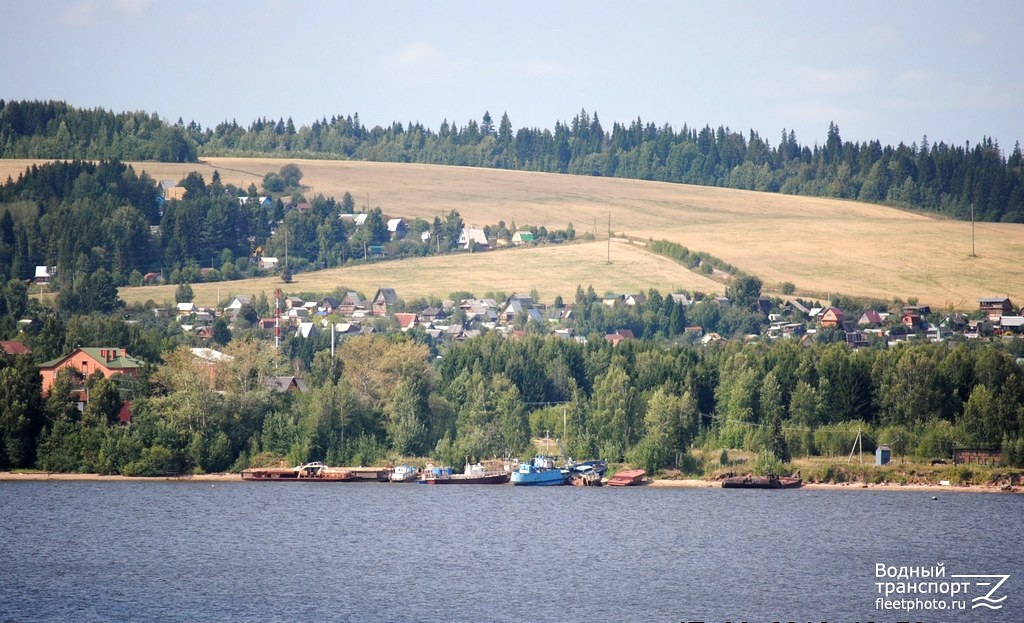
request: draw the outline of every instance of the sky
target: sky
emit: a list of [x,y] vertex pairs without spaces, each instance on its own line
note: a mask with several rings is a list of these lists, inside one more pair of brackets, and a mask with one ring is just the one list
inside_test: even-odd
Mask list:
[[358,115],[365,126],[417,122],[436,131],[444,120],[462,126],[489,111],[496,124],[506,112],[514,128],[551,128],[583,111],[598,115],[605,130],[640,119],[646,124],[754,130],[774,146],[786,128],[804,145],[823,144],[831,121],[846,141],[880,140],[883,145],[928,141],[961,145],[992,137],[1007,153],[1024,137],[1024,10],[1019,1],[791,1],[753,2],[661,0],[610,2],[602,0],[430,1],[210,0],[0,0],[0,100],[61,100],[79,108],[154,112],[168,121],[194,121],[207,128],[232,119],[245,127],[258,118],[291,119],[299,126],[336,115]]

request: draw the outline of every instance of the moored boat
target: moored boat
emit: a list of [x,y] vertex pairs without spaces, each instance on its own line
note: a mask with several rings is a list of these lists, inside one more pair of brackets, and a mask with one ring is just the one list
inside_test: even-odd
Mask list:
[[318,482],[342,482],[354,480],[354,475],[348,470],[329,467],[321,462],[312,462],[291,468],[250,468],[242,471],[241,478],[248,481],[295,481]]
[[535,456],[532,461],[520,463],[517,469],[511,473],[510,481],[513,485],[526,486],[554,486],[567,484],[569,476],[569,470],[555,467],[553,459],[546,456]]
[[802,484],[802,479],[796,476],[786,477],[782,477],[773,475],[761,476],[747,475],[749,476],[740,476],[728,477],[722,480],[722,488],[729,488],[775,489],[789,488],[799,488]]
[[603,476],[607,469],[608,465],[607,460],[592,460],[581,462],[570,461],[566,464],[570,472],[582,472],[593,471],[599,476]]
[[607,480],[606,484],[610,486],[633,486],[641,484],[646,470],[638,469],[635,470],[625,470],[617,473]]
[[391,472],[388,478],[390,482],[413,482],[419,478],[419,470],[415,466],[409,465],[397,465]]
[[451,467],[440,467],[428,468],[418,482],[424,484],[503,484],[508,482],[510,474],[506,471],[488,470],[480,463],[466,465],[463,474],[454,474]]
[[602,477],[596,470],[589,468],[590,469],[572,470],[569,479],[569,484],[575,486],[602,486]]

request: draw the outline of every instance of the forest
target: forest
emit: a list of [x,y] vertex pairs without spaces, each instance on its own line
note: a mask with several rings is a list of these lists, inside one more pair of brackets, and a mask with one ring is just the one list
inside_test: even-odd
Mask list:
[[783,129],[775,143],[757,130],[735,131],[726,126],[677,128],[639,119],[628,122],[616,121],[606,130],[596,112],[579,111],[569,122],[557,121],[553,129],[515,128],[506,113],[496,122],[489,112],[462,125],[445,120],[437,130],[412,122],[367,128],[356,115],[332,115],[299,127],[291,120],[256,119],[246,128],[233,119],[205,129],[195,122],[167,124],[154,114],[77,109],[62,102],[0,101],[0,157],[129,160],[191,161],[204,156],[279,156],[283,158],[326,158],[486,167],[651,180],[793,194],[844,198],[940,213],[955,218],[980,220],[998,222],[1024,222],[1024,156],[1018,143],[1007,154],[994,137],[982,137],[975,144],[953,145],[923,137],[918,141],[883,146],[879,141],[845,142],[835,121],[830,124],[824,145],[800,145],[794,132]]

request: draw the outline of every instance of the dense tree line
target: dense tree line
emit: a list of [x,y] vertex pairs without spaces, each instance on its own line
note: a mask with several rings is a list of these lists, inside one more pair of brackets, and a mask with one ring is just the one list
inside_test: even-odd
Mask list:
[[[1024,369],[999,345],[982,342],[852,350],[843,344],[755,343],[728,341],[701,347],[655,339],[627,340],[614,347],[602,338],[583,343],[551,337],[504,338],[494,333],[443,348],[439,358],[413,335],[346,337],[333,357],[325,340],[287,339],[282,349],[292,363],[259,340],[235,339],[222,349],[232,358],[213,363],[198,360],[161,327],[82,317],[62,327],[50,326],[28,340],[43,357],[67,347],[69,340],[100,340],[127,345],[155,359],[138,380],[85,378],[91,401],[83,413],[74,407],[75,378],[63,376],[47,397],[41,397],[36,362],[24,356],[0,359],[0,390],[6,406],[0,419],[0,468],[36,466],[50,470],[151,474],[238,469],[254,462],[324,460],[334,464],[370,463],[424,455],[455,465],[470,458],[524,456],[531,452],[531,437],[557,437],[571,455],[625,460],[652,470],[676,466],[694,470],[690,448],[743,448],[784,460],[805,455],[843,456],[861,432],[867,450],[886,442],[899,455],[948,458],[952,446],[1001,447],[1008,462],[1024,462]],[[288,372],[301,359],[309,392],[281,394],[268,390],[267,378]],[[132,423],[124,426],[115,419],[124,400],[131,400]]]
[[393,122],[389,127],[364,127],[358,115],[326,117],[299,128],[290,120],[257,119],[246,128],[232,120],[204,129],[196,123],[167,125],[153,115],[75,109],[60,102],[0,102],[0,157],[37,157],[193,160],[197,155],[265,155],[351,159],[502,168],[652,180],[851,199],[934,211],[956,218],[969,219],[972,206],[978,220],[1024,222],[1024,156],[1018,143],[1007,156],[993,137],[985,137],[974,145],[933,144],[925,137],[909,145],[883,146],[879,141],[843,142],[838,125],[830,124],[824,145],[800,145],[794,132],[783,129],[776,145],[753,129],[746,134],[723,126],[679,129],[637,119],[628,123],[616,122],[607,130],[596,115],[583,110],[569,122],[555,122],[554,129],[514,128],[506,113],[496,125],[489,113],[462,126],[446,121],[436,131],[417,123]]
[[25,102],[0,100],[0,158],[55,158],[68,159],[155,160],[169,162],[195,162],[197,144],[188,138],[188,130],[181,125],[168,125],[155,114],[140,112],[115,113],[101,109],[78,109],[61,102]]

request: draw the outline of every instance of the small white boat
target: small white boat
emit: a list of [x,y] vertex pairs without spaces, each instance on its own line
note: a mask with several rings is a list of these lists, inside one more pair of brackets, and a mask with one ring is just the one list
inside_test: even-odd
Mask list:
[[414,482],[419,477],[419,470],[415,466],[409,465],[400,465],[395,467],[389,476],[389,482]]

